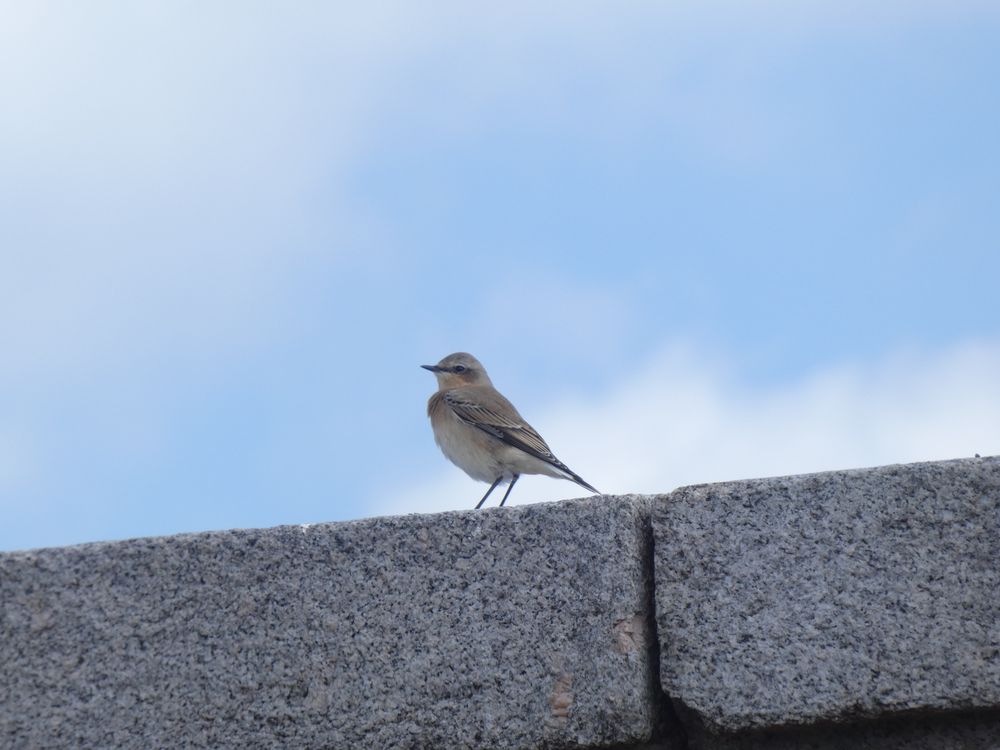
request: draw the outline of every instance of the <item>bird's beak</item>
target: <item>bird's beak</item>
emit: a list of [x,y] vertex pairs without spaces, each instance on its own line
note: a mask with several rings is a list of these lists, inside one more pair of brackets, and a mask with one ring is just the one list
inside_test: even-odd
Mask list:
[[440,372],[440,368],[436,365],[421,365],[421,367],[425,369],[434,373]]

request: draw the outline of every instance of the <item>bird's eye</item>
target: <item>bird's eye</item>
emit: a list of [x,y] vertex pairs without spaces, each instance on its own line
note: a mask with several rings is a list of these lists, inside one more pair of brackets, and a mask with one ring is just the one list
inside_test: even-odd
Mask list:
[[454,373],[459,374],[466,371],[466,367],[462,365],[457,365],[453,367],[453,371]]

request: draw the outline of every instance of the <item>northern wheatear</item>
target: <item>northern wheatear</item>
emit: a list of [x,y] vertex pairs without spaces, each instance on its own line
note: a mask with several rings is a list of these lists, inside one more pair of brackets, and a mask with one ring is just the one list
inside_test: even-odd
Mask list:
[[496,390],[481,363],[469,353],[453,353],[434,365],[421,365],[436,375],[439,389],[428,401],[428,415],[431,419],[435,440],[447,458],[474,479],[492,484],[475,508],[480,508],[494,489],[503,482],[510,482],[500,505],[504,504],[518,478],[523,474],[541,474],[556,478],[568,479],[597,494],[602,494],[556,458],[543,439],[520,415],[512,404]]

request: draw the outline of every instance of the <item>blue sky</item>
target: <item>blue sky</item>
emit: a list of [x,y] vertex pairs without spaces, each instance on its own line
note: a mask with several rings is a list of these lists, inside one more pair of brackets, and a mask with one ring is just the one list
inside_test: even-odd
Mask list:
[[[457,350],[471,350],[566,463],[607,493],[666,491],[685,483],[1000,452],[1000,146],[1000,15],[994,2],[958,2],[626,4],[611,11],[598,4],[384,5],[370,11],[324,4],[105,3],[98,8],[39,2],[3,6],[0,23],[0,550],[219,528],[340,520],[378,514],[472,507],[484,489],[449,465],[434,446],[423,409],[434,382],[419,366]],[[576,486],[539,477],[520,482],[511,499],[521,503],[579,495]]]

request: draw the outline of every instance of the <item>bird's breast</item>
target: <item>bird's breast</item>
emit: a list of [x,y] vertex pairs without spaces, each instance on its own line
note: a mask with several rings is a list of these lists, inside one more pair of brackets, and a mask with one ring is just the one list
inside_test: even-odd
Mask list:
[[503,473],[497,452],[499,441],[478,429],[467,424],[456,415],[438,393],[429,400],[428,409],[436,442],[448,459],[474,479],[491,483]]

